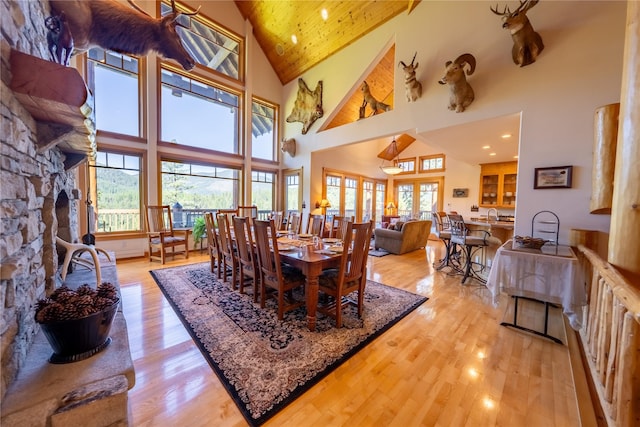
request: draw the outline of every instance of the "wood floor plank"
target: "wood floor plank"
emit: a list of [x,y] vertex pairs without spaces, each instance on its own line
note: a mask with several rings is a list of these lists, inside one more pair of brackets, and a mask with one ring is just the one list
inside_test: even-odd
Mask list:
[[[400,256],[370,257],[367,276],[372,280],[427,296],[429,300],[363,349],[266,423],[267,426],[340,426],[344,425],[451,426],[579,426],[580,422],[568,348],[532,334],[500,326],[502,319],[512,321],[512,300],[502,295],[496,308],[486,287],[476,283],[461,286],[460,277],[433,270],[432,261],[441,257],[442,245],[430,240],[428,248]],[[169,260],[165,266],[143,260],[119,260],[117,264],[136,375],[136,384],[129,394],[133,425],[246,426],[245,420],[149,274],[148,270],[205,261],[206,257],[195,252],[187,259]],[[528,302],[519,307],[519,318],[529,326],[542,328],[543,304]],[[549,332],[566,342],[561,310],[551,309]]]

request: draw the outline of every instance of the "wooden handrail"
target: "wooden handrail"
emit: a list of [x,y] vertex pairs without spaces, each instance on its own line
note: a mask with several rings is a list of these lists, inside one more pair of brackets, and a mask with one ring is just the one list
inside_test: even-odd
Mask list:
[[586,261],[582,265],[590,297],[584,313],[585,324],[580,331],[581,341],[587,364],[586,368],[590,374],[600,404],[609,426],[632,427],[640,424],[640,345],[640,289],[633,287],[625,277],[612,265],[600,258],[598,254],[582,245],[577,248]]

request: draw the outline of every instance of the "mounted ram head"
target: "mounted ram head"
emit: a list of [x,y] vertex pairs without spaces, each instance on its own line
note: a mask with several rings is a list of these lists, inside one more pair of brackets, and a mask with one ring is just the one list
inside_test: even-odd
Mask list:
[[445,74],[439,82],[441,85],[448,84],[450,92],[450,98],[448,108],[450,110],[455,110],[457,113],[462,112],[471,104],[474,99],[474,91],[467,81],[464,68],[468,64],[470,68],[466,75],[472,75],[476,66],[476,61],[473,55],[466,53],[461,55],[454,61],[447,61],[446,64]]

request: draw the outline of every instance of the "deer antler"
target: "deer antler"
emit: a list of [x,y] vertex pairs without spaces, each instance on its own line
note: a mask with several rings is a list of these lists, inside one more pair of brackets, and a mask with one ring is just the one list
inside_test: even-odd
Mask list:
[[512,14],[511,13],[507,5],[506,4],[504,8],[502,13],[498,11],[498,6],[496,3],[496,8],[494,9],[490,5],[490,10],[495,14],[500,16],[504,16]]

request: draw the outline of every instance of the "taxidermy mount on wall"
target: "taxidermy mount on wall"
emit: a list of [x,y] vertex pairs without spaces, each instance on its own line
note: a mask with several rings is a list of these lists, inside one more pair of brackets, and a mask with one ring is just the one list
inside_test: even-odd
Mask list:
[[443,85],[448,84],[450,92],[450,98],[448,108],[450,110],[455,110],[457,113],[462,112],[471,104],[474,99],[474,93],[472,88],[466,80],[464,67],[467,63],[470,68],[466,75],[473,74],[476,64],[475,58],[469,52],[461,55],[454,61],[447,61],[445,65],[446,67],[444,77],[438,82]]
[[121,4],[115,0],[88,1],[76,0],[50,0],[50,5],[52,9],[52,16],[56,17],[65,16],[69,26],[75,47],[78,51],[82,52],[94,47],[99,47],[120,53],[144,56],[152,50],[166,58],[175,59],[186,71],[194,68],[195,62],[183,46],[176,29],[179,24],[176,19],[181,15],[195,16],[199,10],[192,13],[182,13],[177,11],[174,0],[171,1],[172,12],[163,17],[155,19],[135,4],[132,0],[128,0],[134,9]]
[[366,81],[363,81],[361,88],[364,97],[363,106],[364,108],[368,104],[372,111],[372,115],[376,115],[380,111],[384,111],[386,112],[391,110],[390,105],[382,102],[373,97],[370,91],[370,89]]
[[541,36],[534,30],[526,14],[528,10],[532,8],[537,4],[539,0],[528,0],[526,1],[520,1],[520,6],[512,13],[506,5],[502,12],[498,12],[497,4],[496,9],[490,8],[493,13],[502,17],[503,24],[502,27],[509,30],[513,40],[512,55],[513,62],[521,67],[528,65],[534,62],[544,48]]
[[297,97],[292,112],[286,119],[287,123],[299,122],[303,123],[302,134],[306,134],[313,123],[319,118],[323,116],[322,100],[323,82],[319,81],[314,91],[310,90],[302,78],[298,78],[298,88]]
[[422,86],[420,82],[416,79],[416,70],[420,63],[413,64],[418,53],[416,52],[410,64],[406,65],[403,61],[400,61],[398,65],[402,65],[405,76],[405,87],[406,97],[408,102],[414,102],[421,97],[422,91]]
[[47,36],[47,42],[52,61],[68,67],[74,46],[73,38],[65,15],[63,11],[59,16],[50,16],[45,19],[45,25],[48,29]]
[[282,140],[281,147],[281,151],[285,153],[288,153],[291,157],[295,157],[296,151],[296,141],[293,137],[288,139],[284,138]]

